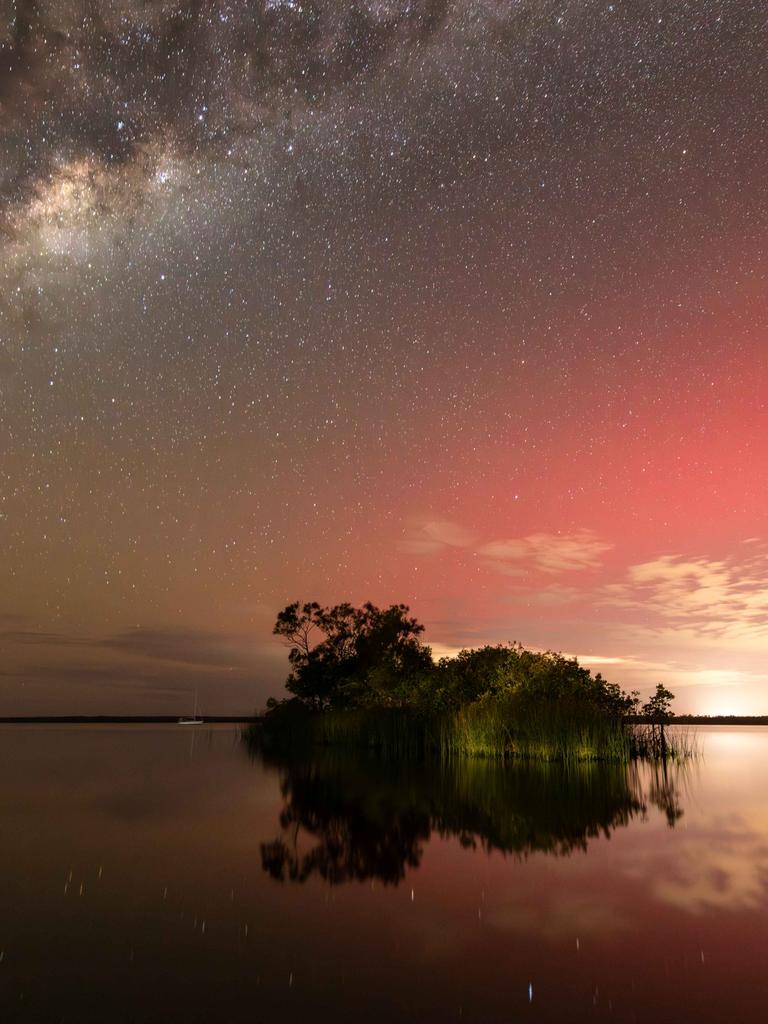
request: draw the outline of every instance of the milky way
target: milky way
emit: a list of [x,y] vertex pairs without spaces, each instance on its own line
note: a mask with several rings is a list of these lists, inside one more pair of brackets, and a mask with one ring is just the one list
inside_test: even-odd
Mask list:
[[507,638],[578,654],[620,683],[646,689],[660,677],[679,690],[679,710],[768,710],[768,681],[761,655],[768,638],[768,311],[767,228],[768,10],[747,0],[600,2],[593,0],[263,0],[144,2],[0,1],[0,710],[167,710],[192,685],[221,710],[252,708],[279,685],[285,653],[269,638],[273,613],[290,599],[409,601],[438,652]]

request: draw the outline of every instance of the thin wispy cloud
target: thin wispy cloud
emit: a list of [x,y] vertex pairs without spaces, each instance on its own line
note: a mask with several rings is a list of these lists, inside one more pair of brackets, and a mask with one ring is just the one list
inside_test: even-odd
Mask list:
[[589,530],[581,530],[570,534],[539,532],[520,538],[493,541],[482,546],[478,551],[495,566],[522,566],[532,568],[548,574],[561,574],[599,568],[603,563],[604,556],[613,548],[613,544]]
[[552,576],[601,568],[605,556],[615,545],[591,530],[583,529],[568,533],[538,532],[519,537],[495,539],[480,542],[477,534],[458,524],[445,520],[429,520],[420,524],[401,544],[401,549],[409,553],[429,555],[456,549],[464,549],[479,557],[484,568],[512,577],[522,577],[532,572],[541,573]]
[[414,554],[432,554],[452,548],[469,548],[475,543],[476,535],[457,524],[447,520],[426,520],[417,526],[413,533],[402,541],[400,546],[402,550]]
[[667,632],[730,644],[764,643],[768,636],[768,549],[752,544],[743,553],[723,559],[666,554],[653,560],[629,566],[623,580],[603,586],[596,597],[602,605],[624,610],[635,620],[640,613],[645,621],[642,628],[658,633]]
[[[644,690],[662,680],[673,686],[713,692],[724,689],[757,695],[768,687],[768,677],[761,656],[768,643],[768,545],[756,535],[736,545],[729,553],[714,557],[692,552],[661,551],[653,557],[621,566],[621,553],[610,539],[586,528],[565,533],[538,532],[516,537],[488,539],[449,521],[436,520],[417,524],[404,548],[417,556],[451,558],[471,572],[479,568],[510,581],[496,599],[503,614],[483,633],[482,642],[494,643],[518,637],[534,648],[541,645],[543,617],[556,620],[556,630],[547,625],[554,647],[575,652],[581,662],[597,671],[604,667],[626,686]],[[452,655],[459,649],[451,629],[437,629],[439,654]],[[591,654],[577,646],[580,636],[593,635]]]

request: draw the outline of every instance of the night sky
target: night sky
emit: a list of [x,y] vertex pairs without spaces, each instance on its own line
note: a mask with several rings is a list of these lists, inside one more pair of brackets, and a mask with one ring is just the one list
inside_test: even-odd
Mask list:
[[203,712],[249,711],[281,688],[287,653],[270,637],[275,612],[290,600],[408,602],[437,654],[507,639],[572,653],[627,688],[672,687],[678,711],[768,713],[768,6],[759,0],[0,0],[0,713],[185,711],[196,688]]

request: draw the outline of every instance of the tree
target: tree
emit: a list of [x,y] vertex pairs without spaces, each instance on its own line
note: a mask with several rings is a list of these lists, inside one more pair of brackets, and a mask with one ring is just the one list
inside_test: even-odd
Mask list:
[[628,694],[620,688],[617,684],[606,681],[601,674],[597,673],[594,680],[599,694],[598,703],[616,717],[620,719],[625,719],[630,715],[636,713],[640,702],[639,691],[632,691]]
[[671,709],[671,703],[675,695],[665,688],[663,684],[657,684],[655,693],[642,708],[642,714],[650,719],[651,723],[662,726],[670,721],[673,716]]
[[521,675],[522,649],[515,645],[489,645],[473,650],[463,649],[454,658],[442,658],[438,664],[438,693],[442,709],[456,710],[487,695],[495,695],[512,686]]
[[664,727],[672,718],[671,703],[675,695],[665,688],[660,682],[656,687],[655,694],[643,706],[641,710],[642,715],[649,719],[651,726],[653,739],[655,744],[657,726],[659,730],[659,745],[662,758],[666,758],[667,748]]
[[410,617],[408,605],[398,604],[382,609],[368,602],[358,609],[346,602],[326,609],[316,602],[304,603],[294,602],[278,614],[273,633],[282,637],[288,646],[291,671],[286,684],[288,690],[305,703],[318,710],[334,707],[355,706],[366,703],[402,703],[409,679],[432,666],[431,650],[418,640],[425,628],[414,618]]

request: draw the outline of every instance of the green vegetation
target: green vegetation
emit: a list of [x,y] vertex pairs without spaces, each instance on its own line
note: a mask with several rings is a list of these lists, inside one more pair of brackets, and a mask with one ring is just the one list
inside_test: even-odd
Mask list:
[[666,759],[669,752],[669,742],[664,728],[672,721],[671,702],[674,698],[674,694],[659,683],[654,694],[641,710],[641,714],[645,722],[634,730],[635,743],[638,753],[642,756]]
[[671,718],[669,705],[673,695],[661,685],[641,711],[649,725],[638,727],[631,724],[640,699],[579,665],[577,660],[552,652],[532,652],[515,643],[462,651],[456,658],[434,661],[430,649],[420,641],[424,629],[402,604],[381,609],[369,603],[360,608],[344,603],[331,608],[295,602],[279,613],[274,630],[288,645],[291,670],[286,686],[292,697],[282,701],[270,700],[260,741],[270,748],[319,744],[372,749],[395,756],[436,754],[446,758],[461,755],[563,762],[598,760],[625,762],[634,756],[666,758],[682,754],[664,728]]

